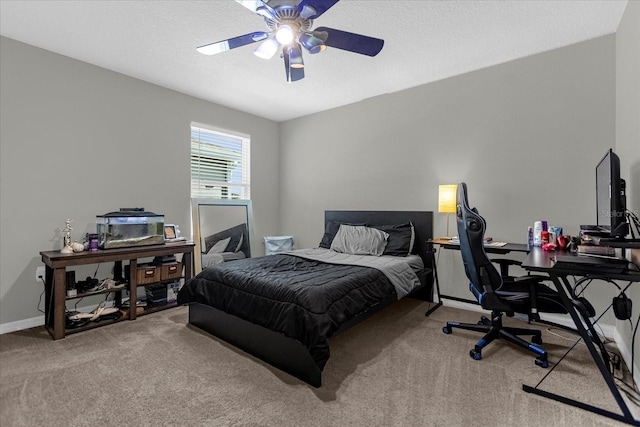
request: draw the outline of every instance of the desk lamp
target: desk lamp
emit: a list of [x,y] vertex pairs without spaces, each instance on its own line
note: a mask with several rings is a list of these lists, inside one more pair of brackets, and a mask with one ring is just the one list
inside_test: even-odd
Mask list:
[[447,213],[447,236],[442,239],[450,240],[449,233],[449,215],[452,213],[456,213],[456,200],[457,184],[448,184],[446,185],[439,185],[438,206],[438,213]]

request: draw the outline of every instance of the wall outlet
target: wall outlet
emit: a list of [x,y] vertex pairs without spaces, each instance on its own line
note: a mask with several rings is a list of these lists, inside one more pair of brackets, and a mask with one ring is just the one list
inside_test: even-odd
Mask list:
[[36,281],[40,283],[45,280],[45,266],[38,266],[36,269]]

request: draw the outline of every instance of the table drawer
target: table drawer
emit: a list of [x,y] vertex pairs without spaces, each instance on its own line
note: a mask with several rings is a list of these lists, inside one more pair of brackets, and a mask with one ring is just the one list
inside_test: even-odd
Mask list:
[[163,264],[160,267],[160,277],[162,281],[180,278],[182,275],[182,263],[179,262]]
[[160,268],[153,265],[138,265],[137,269],[136,278],[138,285],[143,285],[158,282],[161,280]]

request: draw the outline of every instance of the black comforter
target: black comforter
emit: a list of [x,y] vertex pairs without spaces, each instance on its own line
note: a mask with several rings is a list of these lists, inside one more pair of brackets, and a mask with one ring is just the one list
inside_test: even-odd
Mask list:
[[208,305],[298,340],[307,348],[321,371],[329,358],[329,347],[327,341],[340,327],[343,323],[390,297],[397,294],[387,277],[379,270],[366,267],[323,263],[290,255],[281,254],[256,258],[252,258],[220,264],[204,270],[185,284],[178,294],[178,304],[196,302]]

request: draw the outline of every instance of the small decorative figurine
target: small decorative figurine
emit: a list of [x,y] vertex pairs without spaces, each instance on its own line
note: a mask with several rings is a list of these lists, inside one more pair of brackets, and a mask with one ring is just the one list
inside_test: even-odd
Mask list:
[[64,234],[64,246],[61,250],[61,253],[73,253],[73,249],[71,245],[71,240],[70,233],[73,229],[70,225],[72,221],[68,218],[65,222],[65,226],[63,230]]
[[76,242],[71,243],[71,245],[73,252],[80,252],[84,251],[84,246],[82,243]]

